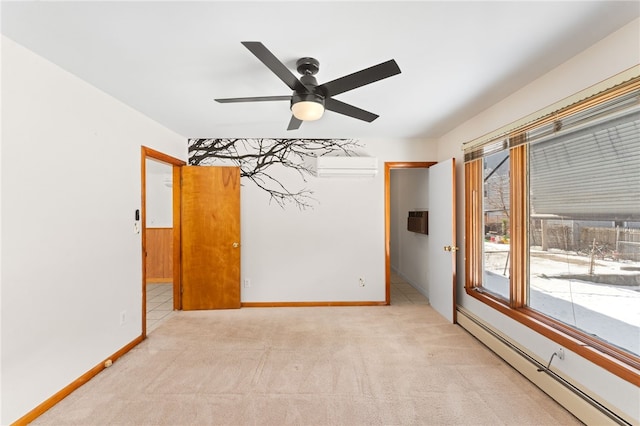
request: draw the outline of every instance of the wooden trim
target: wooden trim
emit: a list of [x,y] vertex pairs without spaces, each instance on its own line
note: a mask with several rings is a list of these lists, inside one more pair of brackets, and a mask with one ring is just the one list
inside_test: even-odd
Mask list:
[[147,231],[146,228],[146,167],[147,149],[143,145],[141,148],[141,205],[139,222],[141,231],[141,238],[142,250],[141,254],[142,272],[142,306],[141,311],[142,329],[142,338],[146,337],[146,308],[147,304],[146,297],[146,279],[147,281],[146,264],[147,251],[146,236]]
[[180,166],[186,165],[186,162],[177,158],[173,157],[169,155],[145,146],[141,146],[142,150],[144,156],[150,158],[169,164]]
[[173,168],[173,219],[173,306],[174,310],[182,309],[181,286],[182,286],[181,275],[182,260],[181,257],[181,225],[182,221],[181,217],[182,165],[175,165],[174,163]]
[[385,301],[386,305],[390,305],[391,301],[391,293],[390,289],[391,285],[391,279],[390,248],[390,224],[391,208],[390,201],[391,197],[390,190],[390,174],[391,166],[386,162],[384,171],[385,179],[384,195],[385,199],[384,214],[384,231],[385,239],[384,243],[385,257]]
[[528,278],[527,268],[528,236],[528,191],[526,167],[527,145],[520,145],[510,150],[510,216],[509,220],[510,234],[510,304],[512,308],[520,308],[526,305],[526,289]]
[[385,301],[356,301],[352,302],[348,301],[321,301],[317,302],[245,302],[241,303],[241,307],[245,308],[262,307],[325,307],[348,306],[381,306],[390,305]]
[[142,336],[146,338],[146,236],[146,159],[148,158],[157,160],[171,165],[173,174],[173,230],[173,273],[174,309],[181,309],[181,303],[180,297],[181,277],[180,243],[181,233],[180,207],[181,191],[181,167],[187,164],[185,161],[181,160],[145,146],[141,146],[141,215],[140,219],[142,247]]
[[391,169],[395,169],[418,168],[428,168],[438,163],[435,161],[428,162],[385,162],[385,171],[387,168]]
[[438,163],[436,162],[385,162],[384,175],[385,181],[384,191],[385,203],[384,208],[385,216],[384,229],[385,241],[385,304],[390,305],[391,301],[390,288],[391,283],[390,272],[391,268],[390,259],[390,214],[391,210],[390,189],[390,173],[391,169],[428,168]]
[[452,158],[452,212],[451,223],[453,224],[452,229],[451,244],[456,247],[456,251],[453,252],[451,257],[452,261],[452,289],[453,293],[452,298],[452,321],[455,325],[457,322],[457,258],[458,260],[457,252],[458,248],[457,239],[457,215],[456,208],[457,204],[456,195],[456,165],[455,158]]
[[[466,289],[468,294],[498,311],[538,333],[603,368],[615,375],[635,385],[640,387],[640,359],[628,355],[623,361],[615,349],[599,340],[591,339],[586,335],[576,330],[562,325],[558,322],[554,321],[527,308],[514,309],[508,306],[502,301],[490,295],[471,289]],[[593,344],[586,344],[590,339]]]
[[20,426],[27,425],[33,421],[84,384],[94,377],[99,373],[106,368],[106,363],[109,361],[114,362],[144,340],[144,337],[141,335],[109,357],[88,371],[68,385],[40,404],[32,410],[10,425],[13,426]]
[[146,279],[147,284],[152,283],[152,284],[161,283],[172,283],[172,278],[150,278]]
[[465,288],[468,290],[481,285],[482,281],[482,263],[481,259],[482,253],[482,216],[481,195],[483,190],[482,185],[482,160],[478,159],[464,164],[465,172],[465,224],[466,228],[465,249]]

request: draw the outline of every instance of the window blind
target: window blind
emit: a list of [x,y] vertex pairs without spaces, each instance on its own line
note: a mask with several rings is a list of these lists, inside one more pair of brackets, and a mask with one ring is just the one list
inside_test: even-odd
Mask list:
[[482,137],[463,144],[465,162],[484,157],[520,144],[557,136],[562,133],[592,123],[596,120],[606,120],[617,114],[622,113],[638,106],[640,102],[640,65],[557,103]]
[[530,204],[532,217],[538,215],[553,216],[576,220],[640,221],[640,111],[635,110],[602,123],[594,123],[556,137],[534,142],[529,144],[530,190]]

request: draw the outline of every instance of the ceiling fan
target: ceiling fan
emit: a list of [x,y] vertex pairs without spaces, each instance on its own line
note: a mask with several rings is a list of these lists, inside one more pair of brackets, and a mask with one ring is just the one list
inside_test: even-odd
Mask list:
[[241,42],[250,51],[287,85],[293,91],[292,95],[214,99],[218,102],[224,103],[271,101],[290,101],[292,114],[287,130],[294,130],[299,128],[303,121],[312,121],[321,118],[325,109],[365,121],[370,122],[376,119],[377,115],[332,98],[334,96],[397,74],[401,72],[396,62],[393,59],[320,85],[319,86],[314,75],[319,71],[319,61],[313,58],[307,57],[299,59],[296,63],[297,71],[302,75],[299,79],[260,42]]

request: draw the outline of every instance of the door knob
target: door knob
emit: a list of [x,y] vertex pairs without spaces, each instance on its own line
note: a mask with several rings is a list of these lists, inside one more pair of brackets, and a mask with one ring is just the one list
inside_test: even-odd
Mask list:
[[459,250],[459,248],[455,246],[450,246],[450,245],[448,246],[444,246],[444,251],[451,252],[455,252]]
[[239,243],[235,242],[232,244],[233,248],[235,248],[239,247]]

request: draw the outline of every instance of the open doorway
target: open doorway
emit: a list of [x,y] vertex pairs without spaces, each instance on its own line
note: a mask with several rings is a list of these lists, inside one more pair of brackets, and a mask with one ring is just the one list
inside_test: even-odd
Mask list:
[[[420,247],[426,246],[424,239],[425,235],[411,235],[408,241],[404,241],[398,235],[406,233],[406,218],[409,210],[422,211],[428,209],[428,176],[427,169],[437,162],[386,162],[385,167],[385,261],[386,285],[386,304],[392,304],[392,281],[396,289],[398,281],[407,286],[412,286],[426,297],[426,290],[421,290],[416,279],[412,283],[411,274],[419,275],[421,271],[405,271],[407,276],[397,272],[403,272],[400,263],[402,259],[409,258],[412,254],[421,256]],[[417,267],[421,267],[420,262],[409,262]],[[406,255],[401,255],[401,251],[407,249]],[[412,188],[408,188],[407,182],[412,183]],[[422,191],[423,197],[415,196]]]
[[428,225],[428,217],[430,208],[429,199],[429,169],[425,168],[391,169],[391,211],[390,220],[391,226],[390,241],[391,289],[391,301],[392,305],[411,304],[428,304],[429,295],[428,272],[430,267]]
[[172,314],[174,309],[173,294],[173,201],[172,193],[173,181],[172,165],[150,158],[146,158],[146,167],[145,215],[144,219],[146,231],[145,235],[146,249],[145,265],[146,269],[146,318],[147,334],[152,331]]
[[446,319],[452,323],[456,323],[456,261],[458,249],[456,240],[455,169],[455,158],[435,163],[385,163],[385,255],[387,304],[391,303],[390,287],[391,275],[391,206],[392,202],[391,189],[391,169],[428,168],[428,187],[424,189],[428,195],[428,232],[425,249],[414,262],[428,262],[426,269],[421,271],[423,278],[426,271],[425,292],[431,306]]
[[142,236],[142,335],[146,336],[157,324],[175,310],[181,308],[180,291],[180,237],[181,233],[180,214],[181,185],[180,178],[180,167],[186,164],[183,161],[143,146],[141,172],[142,178],[141,222]]

